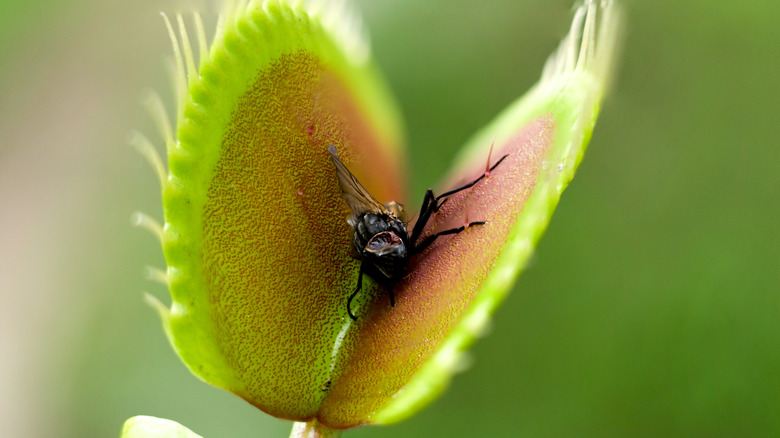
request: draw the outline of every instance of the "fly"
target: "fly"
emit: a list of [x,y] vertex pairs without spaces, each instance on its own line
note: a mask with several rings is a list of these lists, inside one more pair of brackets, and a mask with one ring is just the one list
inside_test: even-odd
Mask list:
[[335,167],[342,193],[341,197],[350,207],[352,214],[348,220],[354,231],[353,242],[353,257],[361,262],[357,286],[347,300],[347,312],[352,320],[358,320],[351,310],[351,302],[362,288],[362,278],[365,273],[388,288],[391,306],[396,305],[392,285],[406,275],[406,268],[410,257],[420,253],[434,242],[438,237],[459,233],[470,226],[485,225],[486,221],[474,221],[459,227],[438,232],[421,239],[421,235],[425,226],[433,214],[439,211],[450,196],[472,187],[498,166],[509,155],[505,155],[484,173],[473,181],[438,196],[430,189],[426,191],[417,220],[410,234],[403,219],[403,206],[395,202],[382,204],[373,197],[339,159],[334,145],[329,145],[328,150]]

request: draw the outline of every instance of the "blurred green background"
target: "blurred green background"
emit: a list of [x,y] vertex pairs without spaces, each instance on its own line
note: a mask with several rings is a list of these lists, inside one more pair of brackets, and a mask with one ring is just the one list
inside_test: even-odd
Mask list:
[[[621,69],[577,176],[565,194],[529,268],[495,318],[492,332],[471,351],[475,362],[438,401],[408,421],[390,427],[368,427],[346,432],[344,436],[654,437],[780,436],[780,82],[780,2],[666,1],[627,1],[628,22]],[[144,265],[164,266],[161,253],[153,237],[129,224],[132,211],[139,210],[162,217],[155,174],[124,140],[132,129],[155,133],[139,102],[146,87],[169,91],[163,60],[170,51],[159,11],[191,10],[191,2],[111,1],[31,2],[4,0],[0,17],[0,289],[0,435],[11,437],[114,437],[127,417],[142,413],[174,419],[207,437],[287,437],[291,424],[266,416],[237,398],[194,379],[170,349],[156,315],[142,303],[142,290],[166,297],[165,289],[143,279]],[[414,195],[437,183],[460,144],[536,81],[544,61],[566,31],[572,15],[570,0],[425,0],[361,0],[375,55],[399,101],[407,121]]]

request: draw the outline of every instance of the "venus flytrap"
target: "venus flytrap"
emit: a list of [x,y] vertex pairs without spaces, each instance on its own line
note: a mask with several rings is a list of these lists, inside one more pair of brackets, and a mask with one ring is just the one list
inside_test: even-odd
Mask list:
[[[340,188],[327,148],[335,145],[343,162],[380,203],[404,200],[400,125],[394,105],[376,74],[356,17],[339,2],[306,3],[277,0],[228,2],[213,42],[209,47],[199,17],[194,20],[200,56],[197,65],[183,17],[165,21],[173,42],[178,101],[176,128],[166,118],[159,98],[148,100],[167,148],[168,170],[149,141],[138,134],[133,142],[157,171],[162,184],[165,225],[139,214],[139,223],[159,236],[169,268],[152,276],[168,284],[173,301],[170,307],[150,296],[175,350],[196,377],[232,392],[271,415],[296,421],[293,436],[325,434],[365,424],[387,424],[407,418],[438,395],[446,386],[467,347],[473,342],[524,266],[585,150],[613,67],[620,13],[613,1],[589,1],[577,9],[571,31],[547,63],[540,83],[479,132],[464,148],[438,194],[484,174],[492,150],[493,161],[507,154],[507,159],[473,187],[449,197],[424,230],[423,237],[473,221],[487,222],[439,239],[409,262],[407,276],[393,285],[397,304],[392,308],[383,287],[365,277],[362,292],[351,304],[358,320],[348,317],[345,303],[356,283],[360,264],[350,256],[352,230],[345,220],[351,211],[340,199]],[[405,204],[411,214],[417,207]]]

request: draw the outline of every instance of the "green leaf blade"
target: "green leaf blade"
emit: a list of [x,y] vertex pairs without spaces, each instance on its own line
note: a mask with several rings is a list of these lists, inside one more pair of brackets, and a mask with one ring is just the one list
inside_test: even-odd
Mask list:
[[[381,197],[401,198],[399,136],[392,108],[369,63],[355,64],[336,38],[310,12],[279,2],[252,3],[229,16],[208,60],[202,63],[199,77],[189,77],[190,89],[178,127],[178,144],[169,153],[170,178],[162,193],[166,220],[164,249],[171,276],[169,284],[174,303],[164,319],[174,347],[193,373],[209,383],[225,388],[274,416],[302,421],[314,418],[328,393],[345,330],[351,323],[344,311],[344,290],[355,286],[356,263],[350,256],[350,237],[345,219],[350,211],[340,200],[340,192],[327,158],[327,146],[335,143],[344,157]],[[390,163],[378,171],[366,172],[361,165],[369,155]]]
[[[466,207],[454,215],[476,220],[475,214],[485,214],[489,225],[494,225],[488,240],[501,242],[499,252],[494,252],[489,245],[475,237],[461,244],[464,249],[460,257],[473,261],[474,248],[486,249],[493,258],[472,263],[489,263],[489,272],[471,270],[469,282],[477,282],[477,289],[473,296],[469,286],[458,289],[457,295],[464,294],[469,302],[467,308],[440,318],[437,324],[450,324],[455,320],[447,336],[404,387],[395,392],[387,404],[372,417],[372,422],[382,424],[400,421],[413,414],[435,398],[445,388],[452,376],[459,368],[459,359],[482,331],[492,313],[504,299],[530,257],[548,223],[562,192],[571,180],[590,139],[600,105],[610,80],[616,57],[621,10],[616,2],[587,2],[576,11],[571,31],[550,59],[540,82],[524,96],[509,107],[470,141],[457,158],[446,187],[451,187],[458,181],[467,181],[479,172],[480,162],[484,172],[485,158],[495,143],[494,158],[506,153],[523,155],[521,151],[529,147],[538,153],[526,153],[525,163],[518,170],[534,180],[529,184],[527,179],[511,188],[501,187],[487,191],[493,198],[476,195],[468,204],[478,206],[487,204],[491,208],[480,213],[481,208]],[[507,198],[519,198],[520,202],[507,210],[500,207]],[[491,178],[501,179],[503,170],[499,167]],[[451,269],[449,273],[462,273],[462,269]]]

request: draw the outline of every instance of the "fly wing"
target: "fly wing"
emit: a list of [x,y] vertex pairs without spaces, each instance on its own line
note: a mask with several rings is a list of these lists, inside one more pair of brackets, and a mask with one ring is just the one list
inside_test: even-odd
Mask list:
[[339,159],[334,145],[329,145],[328,150],[336,169],[342,193],[342,198],[349,206],[355,216],[365,213],[373,213],[386,214],[387,212],[384,206],[375,199],[360,183],[357,179]]

